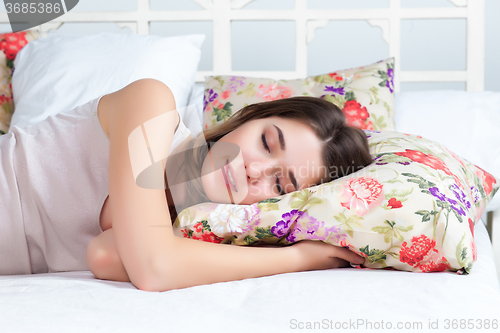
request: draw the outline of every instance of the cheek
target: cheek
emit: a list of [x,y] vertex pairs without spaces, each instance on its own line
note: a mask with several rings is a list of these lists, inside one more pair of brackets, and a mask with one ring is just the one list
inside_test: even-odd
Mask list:
[[201,175],[201,182],[204,190],[207,196],[212,202],[225,203],[230,202],[229,193],[228,195],[227,190],[223,181],[222,171],[219,169],[213,172],[211,160],[208,154],[202,166]]

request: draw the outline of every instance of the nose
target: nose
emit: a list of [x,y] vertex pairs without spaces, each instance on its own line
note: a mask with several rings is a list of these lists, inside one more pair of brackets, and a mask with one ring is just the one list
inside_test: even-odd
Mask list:
[[249,163],[245,163],[245,168],[247,175],[247,179],[250,184],[254,185],[260,182],[263,182],[274,177],[276,170],[277,166],[277,162],[273,160],[269,160],[265,161],[253,161]]

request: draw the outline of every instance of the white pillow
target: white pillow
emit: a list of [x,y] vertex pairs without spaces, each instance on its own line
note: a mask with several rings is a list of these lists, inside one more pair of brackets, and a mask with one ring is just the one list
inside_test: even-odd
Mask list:
[[204,83],[203,82],[199,83],[195,83],[191,92],[190,98],[188,103],[189,107],[184,115],[181,109],[179,112],[181,115],[183,122],[193,135],[193,137],[199,133],[203,130],[203,110],[204,88]]
[[71,34],[55,35],[35,40],[27,44],[18,54],[14,62],[15,69],[12,79],[12,86],[15,108],[11,121],[11,126],[25,127],[43,120],[48,117],[71,109],[101,95],[116,91],[141,78],[153,78],[161,81],[170,87],[174,95],[177,108],[187,107],[201,55],[201,47],[206,35],[200,34],[165,37],[147,35],[100,33],[91,35],[77,35]]
[[[500,122],[500,92],[477,92],[449,91],[434,91],[402,92],[396,94],[395,115],[395,120],[398,132],[417,134],[440,143],[444,145],[453,152],[478,166],[500,179],[500,132],[497,127]],[[500,209],[500,195],[496,194],[486,208],[485,212]]]

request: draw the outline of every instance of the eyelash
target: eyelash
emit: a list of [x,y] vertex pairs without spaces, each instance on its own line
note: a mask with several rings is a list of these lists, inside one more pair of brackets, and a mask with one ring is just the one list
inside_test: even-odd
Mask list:
[[[265,149],[270,153],[270,148],[268,147],[266,139],[264,134],[263,133],[261,137]],[[284,194],[281,185],[279,183],[279,177],[276,177],[276,184],[279,190],[279,194],[282,195]]]

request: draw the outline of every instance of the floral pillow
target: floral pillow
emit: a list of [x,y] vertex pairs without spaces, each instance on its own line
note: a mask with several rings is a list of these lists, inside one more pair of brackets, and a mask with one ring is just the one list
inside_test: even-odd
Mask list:
[[4,134],[9,130],[11,118],[14,111],[14,103],[12,91],[11,81],[14,70],[14,61],[18,52],[29,42],[39,38],[39,34],[37,30],[27,30],[18,32],[0,34],[0,135]]
[[337,105],[343,110],[348,124],[363,129],[386,131],[395,131],[394,110],[395,103],[394,90],[394,57],[367,66],[335,71],[327,74],[306,77],[305,79],[279,80],[260,78],[229,76],[205,76],[204,95],[203,120],[205,129],[211,128],[224,121],[243,107],[249,104],[280,99],[302,95],[318,97],[329,101]]
[[469,274],[476,257],[476,249],[474,241],[474,226],[479,220],[485,208],[499,188],[498,181],[489,173],[455,154],[442,145],[419,136],[389,131],[381,132],[365,130],[370,146],[373,163],[358,171],[334,181],[269,199],[250,205],[240,205],[209,203],[198,204],[182,211],[174,223],[175,235],[211,242],[244,245],[264,242],[269,243],[290,244],[304,239],[319,240],[335,245],[346,247],[367,258],[364,268],[384,268],[418,272],[455,271],[459,274]]

